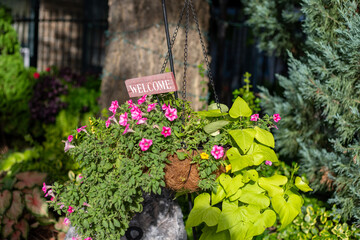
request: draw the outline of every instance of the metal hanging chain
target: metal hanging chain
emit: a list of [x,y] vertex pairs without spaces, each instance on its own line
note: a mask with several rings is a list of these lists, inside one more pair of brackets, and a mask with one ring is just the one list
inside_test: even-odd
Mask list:
[[[187,71],[188,63],[187,59],[188,55],[188,41],[189,23],[190,10],[189,5],[189,0],[185,0],[186,10],[186,15],[185,32],[185,36],[184,55],[184,65],[183,84],[183,88],[182,95],[184,102],[186,99],[186,87],[187,81],[186,83]],[[185,109],[182,110],[185,111]]]
[[207,67],[209,80],[211,84],[214,93],[215,101],[216,103],[218,108],[221,112],[221,109],[218,96],[215,89],[215,85],[213,79],[211,70],[209,62],[207,55],[207,52],[205,46],[200,29],[199,24],[197,17],[197,15],[193,5],[192,0],[187,0],[190,2],[190,6],[192,11],[193,18],[196,24],[197,30],[199,35],[203,53],[204,57]]
[[[186,4],[185,3],[180,14],[180,16],[177,24],[172,37],[171,44],[171,49],[173,48],[177,35],[179,29],[184,13],[186,6]],[[169,53],[167,52],[161,69],[160,73],[164,73],[166,68],[167,63],[169,59]]]

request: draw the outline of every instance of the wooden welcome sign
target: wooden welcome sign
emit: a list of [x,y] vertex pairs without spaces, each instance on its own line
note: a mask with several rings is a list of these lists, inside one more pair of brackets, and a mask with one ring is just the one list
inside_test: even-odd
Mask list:
[[176,81],[172,72],[165,73],[137,78],[135,78],[126,80],[125,83],[129,96],[130,97],[137,97],[145,95],[145,94],[150,95],[168,92],[173,92],[177,91]]

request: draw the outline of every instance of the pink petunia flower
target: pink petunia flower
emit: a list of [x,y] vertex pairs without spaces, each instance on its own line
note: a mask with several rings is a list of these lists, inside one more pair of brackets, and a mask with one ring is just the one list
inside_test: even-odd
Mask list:
[[153,104],[149,104],[147,110],[147,112],[149,112],[156,108],[157,103],[151,103]]
[[70,150],[68,149],[75,148],[75,146],[71,144],[70,144],[68,140],[64,141],[61,141],[65,143],[64,151],[66,152]]
[[45,197],[50,196],[48,195],[53,196],[54,196],[52,189],[50,189],[45,195]]
[[90,205],[88,203],[84,202],[83,205],[84,206],[90,207]]
[[273,120],[276,122],[280,121],[281,119],[280,115],[278,114],[274,114],[273,116]]
[[126,126],[127,124],[128,118],[128,114],[126,111],[125,113],[120,115],[119,124],[122,126]]
[[110,119],[110,117],[106,122],[106,128],[108,128],[109,127],[111,122]]
[[152,145],[153,141],[151,139],[147,139],[143,138],[142,139],[139,143],[139,145],[142,151],[144,151],[148,150],[151,145]]
[[83,240],[92,240],[92,238],[90,237],[88,237]]
[[224,156],[224,150],[222,146],[214,145],[211,151],[212,156],[216,159],[219,159]]
[[136,124],[138,125],[146,123],[147,118],[140,118],[137,122]]
[[138,120],[142,118],[142,114],[143,114],[140,109],[135,106],[131,109],[131,115],[132,119],[137,120]]
[[43,184],[42,190],[44,193],[45,195],[47,191],[47,186],[44,181]]
[[80,178],[78,179],[80,179],[84,178],[83,177],[80,173],[78,177]]
[[169,121],[174,121],[177,117],[178,119],[177,110],[178,109],[174,108],[168,107],[170,108],[166,109],[165,116]]
[[112,101],[111,106],[110,105],[109,109],[113,114],[115,114],[118,107],[119,107],[118,102],[119,101],[114,100],[116,101]]
[[69,206],[68,211],[67,209],[68,213],[70,213],[74,212],[74,211],[73,207]]
[[164,137],[170,136],[171,134],[171,128],[170,127],[166,127],[164,126],[162,130],[161,134],[165,136]]
[[265,165],[271,166],[272,164],[272,162],[267,160],[265,161]]
[[63,204],[61,204],[60,209],[61,209],[66,205]]
[[128,100],[127,103],[128,105],[129,103],[129,107],[127,108],[133,108],[134,104],[132,100]]
[[123,135],[127,133],[129,129],[129,125],[131,124],[127,124],[123,133],[122,132]]
[[68,218],[64,218],[63,225],[64,223],[67,227],[70,223],[70,220]]
[[168,110],[166,109],[170,108],[170,104],[168,105],[166,105],[165,102],[162,106],[162,110]]
[[53,201],[55,200],[55,197],[51,197],[50,200]]
[[250,121],[257,121],[259,118],[259,114],[255,114],[251,115]]
[[85,126],[87,125],[83,126],[77,129],[77,132],[80,133],[82,131],[87,132],[85,128],[88,126]]
[[68,137],[68,141],[71,142],[73,139],[73,135],[69,135]]
[[142,96],[138,101],[139,106],[140,105],[146,101],[146,99],[147,95]]

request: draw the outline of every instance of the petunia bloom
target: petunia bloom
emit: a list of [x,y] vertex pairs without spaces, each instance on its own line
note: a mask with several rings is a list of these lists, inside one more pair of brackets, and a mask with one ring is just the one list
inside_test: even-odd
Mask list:
[[126,111],[125,113],[120,115],[119,124],[122,126],[126,126],[127,124],[128,118],[128,114]]
[[177,110],[178,109],[174,108],[168,107],[170,108],[166,109],[165,116],[169,121],[174,121],[177,117],[178,119]]
[[77,132],[80,133],[82,131],[87,132],[85,128],[88,126],[85,126],[87,125],[83,126],[77,129]]
[[153,110],[154,108],[155,110],[155,108],[157,104],[158,103],[153,103],[148,105],[147,112],[149,112]]
[[142,139],[139,143],[139,145],[142,151],[144,151],[148,150],[151,145],[152,145],[153,141],[151,139],[147,139],[143,138]]
[[55,200],[55,197],[51,197],[50,200],[53,201]]
[[106,122],[106,128],[108,128],[109,127],[111,122],[110,121],[110,117]]
[[273,116],[273,120],[276,122],[280,121],[281,119],[280,115],[278,114],[274,114]]
[[136,124],[138,125],[146,123],[147,118],[140,118],[137,122]]
[[74,211],[73,207],[69,206],[68,211],[67,209],[68,213],[70,213],[74,212]]
[[116,101],[112,101],[111,106],[109,108],[110,111],[114,113],[112,114],[115,114],[118,107],[119,107],[118,102],[119,101],[114,100]]
[[92,238],[90,237],[88,237],[83,240],[92,240]]
[[267,160],[265,161],[265,165],[271,166],[272,164],[272,162]]
[[251,114],[250,121],[257,121],[259,118],[259,114],[253,114],[252,116]]
[[64,223],[67,227],[70,223],[70,220],[68,218],[64,218],[63,225]]
[[219,159],[224,156],[224,150],[222,146],[214,145],[211,151],[212,156],[216,159]]
[[172,128],[168,127],[163,126],[161,134],[165,136],[163,137],[166,137],[171,135],[171,129]]
[[68,137],[68,141],[71,142],[73,139],[73,135],[69,135]]
[[146,99],[147,95],[142,96],[138,101],[139,106],[140,105],[146,101]]
[[64,151],[66,152],[70,150],[68,149],[75,148],[75,146],[71,144],[70,143],[67,139],[66,141],[61,141],[65,143]]
[[129,107],[127,108],[133,108],[134,104],[132,100],[131,99],[127,101],[127,104],[129,104]]
[[165,102],[162,106],[162,110],[167,110],[169,107],[170,109],[170,105],[166,105]]

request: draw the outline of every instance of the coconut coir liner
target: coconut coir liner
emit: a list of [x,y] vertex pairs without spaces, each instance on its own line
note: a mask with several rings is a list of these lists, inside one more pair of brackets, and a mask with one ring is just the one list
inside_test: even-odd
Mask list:
[[[194,163],[191,163],[192,159],[188,158],[181,160],[177,157],[177,153],[173,155],[168,157],[169,162],[165,167],[165,181],[166,187],[171,189],[175,191],[179,191],[182,190],[190,192],[195,192],[199,190],[198,184],[200,180],[198,169],[199,165]],[[221,173],[225,172],[225,168],[221,165],[219,169],[215,173],[217,178]],[[193,153],[193,157],[194,155],[197,153]]]

